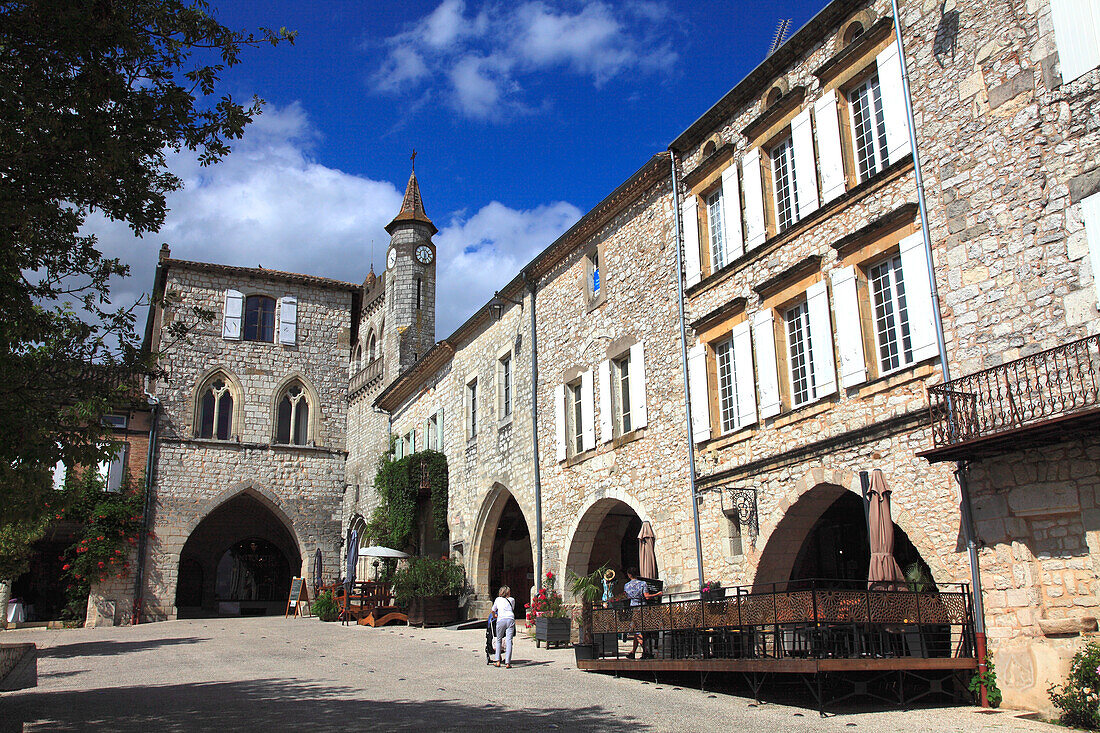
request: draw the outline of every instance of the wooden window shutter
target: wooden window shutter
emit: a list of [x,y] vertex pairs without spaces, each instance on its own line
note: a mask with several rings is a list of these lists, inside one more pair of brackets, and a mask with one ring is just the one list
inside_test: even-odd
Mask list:
[[609,360],[604,360],[599,365],[599,385],[599,402],[601,434],[601,441],[606,443],[611,441],[614,437],[614,422],[612,408],[611,364]]
[[814,110],[817,138],[818,162],[821,173],[821,198],[823,203],[828,203],[845,193],[847,183],[844,172],[843,157],[838,112],[837,96],[835,90],[831,90],[815,102]]
[[909,328],[914,361],[919,361],[936,356],[939,353],[934,320],[935,312],[923,239],[923,233],[919,231],[901,240],[900,245],[900,254]]
[[645,359],[644,354],[644,344],[640,342],[630,346],[630,362],[629,385],[632,422],[632,429],[645,428],[648,422],[647,411]]
[[684,234],[684,251],[685,283],[688,288],[701,280],[701,273],[699,239],[698,200],[696,196],[690,195],[685,198],[682,208],[682,223]]
[[757,383],[759,394],[758,410],[760,418],[767,418],[778,414],[781,410],[781,401],[777,368],[774,324],[772,309],[755,314],[752,325],[753,343],[757,361]]
[[837,346],[840,358],[840,383],[842,387],[847,388],[864,382],[867,377],[858,295],[856,269],[854,265],[832,272],[833,304],[836,314],[836,324]]
[[296,345],[297,319],[297,304],[295,296],[287,296],[280,299],[279,304],[279,340],[282,345]]
[[1100,64],[1100,8],[1094,0],[1051,0],[1051,12],[1063,83],[1071,82]]
[[893,163],[910,154],[911,150],[902,74],[901,60],[898,54],[896,43],[891,43],[877,58],[878,75],[885,122],[889,163]]
[[750,322],[746,320],[734,327],[731,336],[733,344],[734,377],[737,393],[738,428],[742,428],[757,423],[756,383],[754,371]]
[[755,148],[742,160],[744,193],[745,199],[746,239],[745,249],[750,250],[764,243],[767,236],[764,211],[763,188],[761,169],[761,153],[759,148]]
[[586,451],[595,448],[593,372],[589,369],[581,374],[581,391],[582,449]]
[[711,429],[706,358],[706,347],[702,344],[695,344],[688,350],[688,371],[693,435],[695,443],[699,443],[709,440],[711,436]]
[[835,393],[837,388],[834,352],[827,283],[822,280],[809,287],[807,291],[807,302],[809,317],[810,337],[815,396],[819,398]]
[[565,404],[566,390],[564,384],[557,384],[554,389],[555,412],[556,424],[556,460],[560,462],[565,460],[567,456],[566,445],[566,419]]
[[807,107],[795,117],[792,123],[792,141],[798,204],[797,219],[802,219],[813,213],[818,207],[817,171],[815,158],[811,117],[811,109]]
[[729,166],[721,175],[725,241],[728,259],[733,260],[742,255],[744,250],[744,236],[742,226],[741,201],[737,167],[735,163]]
[[225,303],[223,325],[223,338],[231,340],[241,340],[244,295],[236,290],[230,289],[225,291]]

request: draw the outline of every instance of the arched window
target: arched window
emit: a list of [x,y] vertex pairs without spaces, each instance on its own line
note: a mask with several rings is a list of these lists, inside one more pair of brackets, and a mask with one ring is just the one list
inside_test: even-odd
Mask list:
[[854,21],[844,30],[843,41],[844,45],[848,45],[860,37],[864,33],[865,29],[862,23],[858,21]]
[[774,86],[769,92],[766,98],[766,102],[765,106],[769,109],[777,103],[783,95],[784,93],[783,89],[779,86]]
[[350,375],[353,376],[364,366],[363,361],[363,353],[361,344],[357,344],[353,352],[349,369]]
[[373,362],[378,357],[376,337],[374,333],[371,333],[368,344],[368,364]]
[[275,310],[275,300],[271,297],[260,295],[251,295],[246,298],[245,309],[244,340],[274,342]]
[[309,404],[304,387],[300,382],[294,381],[282,393],[277,404],[276,427],[276,443],[283,444],[304,445],[308,443],[309,433]]
[[222,440],[229,440],[233,434],[234,397],[228,378],[221,374],[217,374],[207,381],[201,391],[195,437]]

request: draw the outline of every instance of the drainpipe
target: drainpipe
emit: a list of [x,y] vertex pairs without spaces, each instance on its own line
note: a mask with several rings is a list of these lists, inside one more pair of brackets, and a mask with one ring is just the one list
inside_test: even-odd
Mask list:
[[[934,321],[940,360],[942,378],[945,384],[951,381],[935,272],[922,173],[917,144],[915,119],[912,105],[908,72],[897,0],[891,0],[895,37],[902,73],[903,95],[906,107],[909,138],[912,152],[925,254],[935,313]],[[979,674],[983,675],[987,672],[986,657],[986,633],[978,551],[973,522],[973,513],[965,462],[958,462],[955,474],[960,492],[961,524],[969,558],[972,587],[972,607],[976,650]],[[981,703],[984,708],[989,706],[986,687],[983,683],[981,687]]]
[[682,227],[680,201],[675,152],[669,148],[675,222],[676,276],[678,291],[679,325],[685,404],[689,480],[699,585],[700,592],[704,584],[704,575],[698,502],[699,498],[696,487],[696,474],[687,351],[687,343],[685,313],[685,299],[681,249],[682,237]]
[[541,492],[540,460],[537,424],[538,413],[537,404],[538,372],[536,318],[535,310],[536,292],[537,287],[535,281],[531,279],[527,271],[523,271],[523,277],[530,294],[530,333],[531,365],[531,395],[532,446],[533,456],[535,515],[536,529],[535,586],[541,589],[543,576],[543,532]]
[[147,540],[149,531],[154,483],[154,459],[156,447],[156,436],[160,401],[146,389],[145,394],[148,403],[151,407],[151,421],[147,449],[147,459],[145,473],[145,492],[142,525],[142,530],[139,536],[137,566],[135,574],[134,597],[131,619],[133,625],[140,623],[143,606],[143,586],[146,561]]

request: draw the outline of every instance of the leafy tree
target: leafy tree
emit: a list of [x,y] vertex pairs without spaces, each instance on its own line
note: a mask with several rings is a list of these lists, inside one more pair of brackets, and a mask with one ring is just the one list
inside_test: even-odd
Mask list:
[[[239,63],[242,49],[294,41],[294,32],[262,28],[253,34],[221,26],[207,2],[195,0],[0,0],[0,426],[0,526],[30,536],[48,513],[51,468],[61,459],[68,465],[93,465],[106,457],[100,418],[113,402],[135,391],[135,376],[153,365],[139,351],[132,306],[120,307],[110,300],[110,280],[128,274],[125,263],[104,256],[82,226],[92,213],[127,224],[137,236],[158,231],[166,218],[166,194],[183,185],[166,167],[166,154],[185,148],[196,152],[204,166],[223,158],[263,103],[256,97],[244,105],[228,95],[215,96],[222,71]],[[0,579],[18,567],[14,558]]]

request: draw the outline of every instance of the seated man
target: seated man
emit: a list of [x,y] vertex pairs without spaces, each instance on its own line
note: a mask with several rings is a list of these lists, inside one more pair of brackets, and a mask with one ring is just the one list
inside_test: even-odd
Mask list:
[[[647,584],[642,580],[638,578],[638,569],[632,567],[626,571],[629,581],[624,585],[624,590],[628,598],[631,607],[641,607],[650,599],[659,597],[661,593],[649,593]],[[633,637],[633,649],[627,656],[628,659],[634,659],[643,638],[642,632],[635,627],[640,620],[640,614],[632,618],[632,625],[635,625]],[[643,647],[642,658],[649,658]]]

